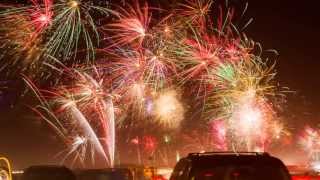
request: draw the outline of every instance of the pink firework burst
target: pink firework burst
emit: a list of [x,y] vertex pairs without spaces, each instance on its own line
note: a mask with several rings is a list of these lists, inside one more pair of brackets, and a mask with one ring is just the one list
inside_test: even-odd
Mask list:
[[149,8],[147,3],[146,3],[141,7],[137,0],[134,6],[128,6],[125,10],[124,8],[120,8],[119,19],[115,22],[108,25],[107,25],[106,29],[112,33],[115,34],[111,36],[112,43],[113,42],[111,46],[116,46],[131,45],[135,47],[140,47],[143,41],[147,34],[148,28],[150,21],[151,17],[149,14]]

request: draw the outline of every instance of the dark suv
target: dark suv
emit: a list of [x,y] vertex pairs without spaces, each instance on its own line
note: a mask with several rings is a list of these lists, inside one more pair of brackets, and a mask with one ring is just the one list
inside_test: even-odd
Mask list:
[[246,153],[224,152],[210,152],[206,153],[194,153],[190,154],[186,157],[181,159],[176,165],[172,174],[170,180],[290,180],[291,178],[286,167],[285,166],[282,161],[265,153],[252,153],[244,152]]
[[63,166],[32,166],[28,168],[27,168],[22,175],[22,180],[76,180],[76,177],[71,170]]

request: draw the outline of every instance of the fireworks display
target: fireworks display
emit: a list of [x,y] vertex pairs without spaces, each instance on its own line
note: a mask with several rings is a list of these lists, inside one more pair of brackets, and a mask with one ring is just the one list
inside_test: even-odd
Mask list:
[[[121,144],[133,145],[138,149],[139,163],[146,160],[141,159],[140,148],[152,156],[160,156],[167,165],[169,156],[176,156],[179,152],[224,150],[245,151],[265,151],[274,141],[278,141],[287,132],[284,123],[280,119],[276,109],[277,97],[281,96],[275,81],[274,63],[264,60],[260,55],[258,44],[251,40],[233,24],[234,12],[232,8],[221,9],[216,7],[213,0],[188,0],[184,3],[178,3],[171,9],[166,10],[150,7],[147,2],[112,6],[108,3],[97,5],[95,1],[65,0],[32,0],[26,5],[10,5],[0,11],[0,31],[3,54],[0,59],[0,71],[6,74],[22,75],[28,87],[32,89],[39,103],[31,109],[50,126],[66,145],[66,149],[61,154],[66,161],[71,159],[72,164],[79,162],[85,165],[87,160],[103,159],[105,167],[114,165],[121,151]],[[48,76],[56,82],[49,85],[37,84],[37,79],[46,79]],[[188,146],[180,145],[186,141]],[[191,123],[196,130],[190,128]],[[175,147],[175,151],[167,150]]]

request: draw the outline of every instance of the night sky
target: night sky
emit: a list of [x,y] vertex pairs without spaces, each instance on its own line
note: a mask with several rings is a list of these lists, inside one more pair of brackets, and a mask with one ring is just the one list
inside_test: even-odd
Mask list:
[[[254,18],[253,23],[247,28],[246,33],[249,37],[261,43],[264,49],[276,49],[280,54],[276,68],[278,73],[277,79],[281,86],[287,87],[293,92],[287,94],[287,102],[283,106],[286,121],[289,127],[294,132],[309,124],[314,126],[319,124],[320,116],[320,62],[319,55],[320,51],[319,44],[320,40],[319,7],[316,0],[306,1],[278,0],[259,1],[261,0],[249,0],[249,8],[244,19]],[[0,155],[3,154],[12,159],[16,168],[22,168],[33,163],[45,163],[57,161],[52,155],[63,148],[53,134],[48,136],[50,129],[38,120],[36,120],[27,112],[30,112],[27,106],[30,99],[26,98],[18,100],[15,96],[15,91],[19,89],[18,85],[14,85],[18,87],[9,88],[12,93],[4,96],[1,94],[8,89],[0,89]],[[243,8],[246,1],[238,0],[230,1],[240,10]],[[16,84],[14,80],[7,82],[1,82],[8,84],[12,83]]]
[[262,43],[263,47],[266,49],[272,48],[277,50],[280,54],[277,68],[278,76],[278,80],[281,86],[289,87],[294,93],[288,94],[288,101],[286,109],[288,122],[298,129],[306,123],[318,124],[319,118],[320,86],[320,76],[319,69],[320,65],[319,56],[319,50],[320,35],[318,34],[320,27],[316,20],[320,17],[317,9],[316,1],[298,2],[286,0],[276,1],[257,1],[251,0],[249,3],[248,17],[254,17],[254,22],[248,29],[248,34],[256,40]]

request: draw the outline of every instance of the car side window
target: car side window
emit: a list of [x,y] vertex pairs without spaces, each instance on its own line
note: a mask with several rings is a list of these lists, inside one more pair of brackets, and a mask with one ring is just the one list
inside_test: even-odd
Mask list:
[[171,180],[186,180],[188,176],[188,175],[186,171],[189,167],[188,168],[189,162],[187,160],[183,159],[179,161],[175,167],[170,179]]

